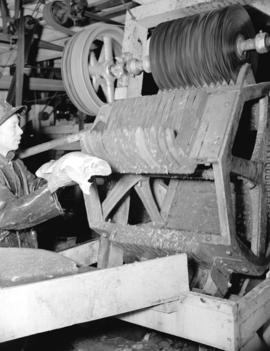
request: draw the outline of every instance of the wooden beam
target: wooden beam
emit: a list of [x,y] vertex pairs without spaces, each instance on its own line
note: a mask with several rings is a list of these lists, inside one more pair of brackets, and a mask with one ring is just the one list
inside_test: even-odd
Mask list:
[[[256,333],[266,322],[270,320],[270,279],[268,278],[258,285],[242,298],[238,301],[239,317],[238,316],[241,341],[242,346],[241,350],[246,350],[245,345],[250,343]],[[268,343],[268,347],[270,346]]]
[[235,301],[227,300],[192,292],[180,295],[179,300],[168,304],[173,307],[167,311],[158,306],[140,311],[126,314],[119,317],[122,320],[140,325],[173,335],[191,340],[223,350],[230,351],[253,351],[258,350],[265,351],[270,349],[270,338],[259,339],[257,331],[265,325],[267,326],[262,335],[269,333],[270,311],[270,279],[268,277],[248,293]]
[[[23,7],[21,1],[22,0],[18,0],[17,3],[19,3],[19,23],[17,32],[18,34],[17,50],[16,69],[15,73],[16,77],[16,81],[15,85],[16,89],[15,98],[15,105],[17,106],[22,105],[23,96],[24,76],[24,71],[25,61],[27,61],[27,58],[25,54],[25,31],[24,26]],[[29,42],[28,45],[30,45]]]
[[[64,50],[64,47],[60,45],[55,44],[48,41],[43,40],[39,40],[38,43],[38,47],[41,48],[49,50],[53,50],[61,52]],[[0,33],[0,42],[8,43],[9,44],[13,41],[17,42],[16,41],[16,39],[10,34],[8,34]]]
[[58,253],[74,261],[78,264],[84,266],[88,266],[96,263],[97,261],[97,256],[99,245],[99,239],[95,239],[82,244],[80,244],[70,248],[64,250],[58,251]]
[[[59,80],[47,79],[31,77],[29,80],[29,88],[30,90],[43,91],[65,91],[62,81],[63,80]],[[12,76],[2,76],[0,80],[0,90],[7,90],[11,84]]]
[[247,160],[237,157],[232,157],[231,166],[231,170],[232,172],[244,177],[245,178],[250,180],[255,183],[261,183],[262,179],[262,174],[263,166],[262,162],[258,162]]
[[73,134],[71,134],[66,136],[37,145],[31,147],[27,149],[23,150],[19,153],[19,158],[24,158],[32,156],[52,149],[55,149],[61,146],[66,146],[80,140],[81,135],[86,133],[86,130]]
[[268,0],[256,0],[252,3],[252,7],[253,7],[262,12],[268,15],[269,17],[270,13],[270,4]]
[[6,33],[7,33],[8,29],[8,24],[10,20],[9,8],[8,7],[6,0],[1,0],[0,3],[1,14],[2,22],[3,32]]
[[[159,311],[157,307],[147,309],[143,311],[133,312],[120,316],[120,319],[129,322],[166,333],[194,341],[228,351],[236,351],[237,337],[237,328],[236,324],[237,312],[236,303],[223,299],[213,297],[198,293],[190,292],[186,294],[182,294],[177,302],[173,303],[173,312],[167,313],[164,311]],[[178,311],[174,311],[176,307]]]
[[189,292],[186,254],[181,254],[138,263],[128,264],[119,267],[93,271],[37,282],[0,289],[0,342],[6,341],[42,332],[102,318],[112,316],[178,299],[180,293]]
[[250,100],[251,100],[265,96],[267,96],[269,93],[270,87],[270,83],[268,82],[265,82],[261,83],[248,85],[242,88],[242,96],[243,96],[245,101]]
[[[160,23],[191,15],[198,13],[212,10],[221,7],[220,0],[170,0],[162,1],[164,0],[152,1],[141,1],[143,0],[137,2],[144,3],[144,5],[133,8],[132,12],[137,22],[147,28],[155,27]],[[251,5],[255,0],[234,0],[235,4],[247,5]],[[231,0],[223,0],[221,5],[226,6],[231,5]]]

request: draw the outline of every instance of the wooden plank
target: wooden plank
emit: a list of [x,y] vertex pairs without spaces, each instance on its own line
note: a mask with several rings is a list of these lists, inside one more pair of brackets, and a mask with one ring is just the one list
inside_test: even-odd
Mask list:
[[[183,17],[189,16],[197,13],[209,11],[222,6],[226,6],[234,4],[240,4],[244,5],[251,4],[255,1],[253,0],[196,0],[168,0],[164,1],[161,0],[153,2],[145,1],[148,2],[144,5],[137,7],[132,10],[134,16],[139,24],[149,28],[157,26],[159,23],[168,21]],[[144,0],[140,0],[139,2],[145,2]]]
[[235,220],[233,211],[233,207],[231,195],[230,178],[228,167],[227,167],[220,162],[213,164],[214,178],[215,183],[217,200],[219,217],[220,227],[221,236],[226,240],[227,245],[231,245],[231,237],[235,237]]
[[150,218],[154,225],[156,225],[160,226],[164,225],[164,221],[160,213],[152,192],[150,185],[150,181],[148,177],[142,180],[142,181],[135,185],[135,189],[145,208],[150,217]]
[[98,268],[107,268],[108,264],[108,259],[110,247],[110,243],[109,239],[105,236],[101,235],[100,239],[100,243],[98,252],[97,265]]
[[116,212],[113,217],[113,222],[119,223],[122,224],[127,224],[128,222],[129,217],[130,201],[130,195],[126,195],[128,196],[124,196]]
[[87,0],[88,7],[92,7],[104,4],[104,3],[108,3],[108,0]]
[[[24,78],[24,67],[26,62],[27,64],[28,57],[25,42],[24,17],[23,18],[24,12],[22,4],[22,1],[18,0],[17,0],[16,5],[17,8],[18,6],[18,34],[17,50],[16,69],[15,74],[16,80],[15,87],[15,105],[17,106],[22,105],[23,94]],[[30,43],[27,43],[27,47],[29,47]],[[14,101],[11,101],[12,104]]]
[[167,192],[168,191],[168,187],[164,182],[162,179],[155,179],[153,182],[153,193],[157,204],[159,209],[161,209]]
[[135,252],[140,246],[143,250],[156,251],[175,253],[178,249],[181,252],[193,252],[197,249],[199,242],[215,244],[218,245],[227,245],[228,241],[226,237],[224,239],[222,236],[215,233],[204,233],[172,229],[158,228],[147,224],[137,225],[124,225],[116,223],[104,222],[96,223],[93,227],[94,230],[101,235],[111,235],[110,239],[118,245],[124,246],[128,246],[130,250],[135,249]]
[[269,93],[270,87],[270,83],[268,82],[262,82],[264,83],[252,84],[251,84],[245,87],[243,87],[242,93],[245,99],[246,100],[250,100],[258,98],[265,96]]
[[252,2],[252,7],[253,7],[266,14],[270,16],[270,4],[268,0],[256,0]]
[[58,252],[60,254],[75,261],[77,264],[85,266],[91,265],[97,262],[97,256],[99,245],[99,241],[97,238],[96,240],[92,240],[87,242]]
[[107,237],[103,235],[101,235],[98,253],[97,262],[97,267],[100,268],[116,267],[122,265],[124,260],[124,258],[123,260],[124,254],[123,249],[111,243]]
[[[77,143],[81,136],[81,135],[86,132],[84,131],[73,134],[67,135],[66,135],[61,138],[57,138],[54,140],[49,141],[38,145],[33,146],[21,151],[19,155],[20,158],[24,158],[40,153],[53,149],[60,149],[61,145],[65,150],[67,149],[69,145],[77,145]],[[79,149],[81,149],[82,148],[78,145]]]
[[193,146],[194,140],[196,143],[196,138],[198,131],[200,128],[201,121],[207,101],[207,94],[205,90],[196,90],[189,91],[188,97],[184,106],[184,109],[182,113],[181,124],[177,123],[177,127],[178,131],[176,139],[178,148],[182,150],[185,155],[190,155],[190,150]]
[[[29,88],[30,90],[43,91],[65,91],[62,81],[63,80],[50,79],[40,78],[30,77],[29,82]],[[10,85],[12,80],[12,76],[2,76],[0,82],[0,90],[6,90],[8,89]]]
[[87,216],[87,217],[90,228],[92,227],[94,223],[103,221],[103,214],[101,205],[98,192],[97,187],[95,183],[94,183],[90,186],[89,195],[83,193],[86,210]]
[[[124,313],[177,299],[181,292],[188,292],[187,258],[185,254],[181,254],[138,263],[128,264],[119,267],[82,273],[49,280],[0,289],[0,342],[22,337],[75,324]],[[166,280],[159,279],[166,276]]]
[[252,161],[237,157],[232,156],[231,163],[231,170],[232,172],[237,174],[256,183],[261,183],[262,179],[262,176],[263,164],[261,161],[255,162],[257,161]]
[[270,320],[270,279],[268,278],[254,288],[247,294],[238,301],[239,317],[239,326],[241,341],[242,349],[245,350],[245,345],[252,342],[251,341],[255,334],[266,322]]
[[135,184],[139,182],[142,178],[142,176],[138,175],[125,175],[119,180],[109,192],[102,204],[102,208],[105,220],[108,217],[110,213],[118,203]]
[[108,257],[107,267],[116,267],[122,265],[124,261],[124,253],[123,249],[111,243]]
[[147,309],[143,311],[134,312],[119,316],[122,320],[140,325],[166,333],[188,339],[224,350],[233,351],[237,351],[237,329],[235,325],[237,314],[234,302],[201,294],[190,292],[191,293],[181,295],[178,304],[176,312],[166,313],[159,311],[157,307]]
[[100,242],[98,254],[97,265],[98,268],[103,268],[116,267],[122,265],[124,260],[124,254],[123,249],[117,246],[110,242],[108,238],[102,235],[100,238]]
[[252,228],[251,249],[254,254],[258,256],[264,256],[266,251],[268,242],[267,237],[267,205],[266,198],[265,193],[266,195],[266,190],[264,184],[260,184],[250,190],[251,201],[252,209],[250,217],[252,218],[252,222],[253,224]]
[[197,140],[195,142],[201,144],[201,148],[197,156],[198,159],[211,161],[213,160],[217,160],[221,152],[221,149],[224,143],[228,143],[228,139],[230,135],[230,131],[232,122],[235,118],[236,110],[238,113],[237,106],[239,105],[238,92],[227,90],[226,92],[220,90],[211,94],[208,98],[202,119],[203,125],[208,127],[205,133],[202,134],[199,127],[199,136],[203,137],[203,141]]
[[[147,55],[148,48],[147,43],[147,38],[148,30],[142,26],[132,19],[129,13],[126,14],[126,19],[124,37],[122,47],[122,53],[131,53],[134,58],[143,59],[143,57]],[[143,78],[143,74],[141,74],[133,77],[129,77],[128,88],[124,84],[121,88],[120,84],[118,88],[121,91],[116,91],[116,95],[120,98],[133,97],[140,96],[142,87]],[[134,8],[131,12],[133,13]]]

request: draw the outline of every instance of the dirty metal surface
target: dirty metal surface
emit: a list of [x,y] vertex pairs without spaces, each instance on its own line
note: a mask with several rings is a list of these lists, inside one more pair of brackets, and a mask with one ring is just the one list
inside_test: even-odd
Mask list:
[[[175,254],[185,252],[190,259],[204,266],[212,269],[213,273],[213,277],[219,276],[225,276],[229,277],[232,273],[249,274],[254,276],[258,276],[262,275],[266,268],[267,262],[263,257],[259,258],[248,251],[238,239],[234,239],[232,245],[216,245],[210,242],[202,242],[201,233],[167,229],[163,228],[156,228],[148,224],[136,225],[127,225],[105,222],[96,224],[93,229],[98,233],[108,238],[112,243],[123,248],[128,253],[140,257],[146,257],[150,258]],[[220,278],[217,278],[217,286],[218,286]]]
[[[81,143],[84,150],[109,162],[115,172],[139,174],[193,174],[198,163],[207,160],[208,152],[211,159],[217,158],[223,139],[224,131],[230,117],[230,108],[238,93],[237,89],[230,89],[226,86],[221,85],[215,90],[189,88],[191,89],[179,89],[161,92],[156,95],[132,98],[114,102],[101,108],[93,126],[89,133],[82,136]],[[210,114],[208,101],[216,98],[219,100],[220,116]],[[210,129],[209,114],[218,120]]]

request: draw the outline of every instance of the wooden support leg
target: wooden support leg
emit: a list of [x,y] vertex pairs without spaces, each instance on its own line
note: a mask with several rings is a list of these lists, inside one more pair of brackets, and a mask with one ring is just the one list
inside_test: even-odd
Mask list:
[[97,267],[99,268],[103,268],[114,267],[119,266],[123,264],[123,250],[120,248],[112,244],[107,237],[101,235],[100,239],[100,243],[97,262]]
[[220,162],[213,165],[214,176],[216,189],[217,200],[219,216],[220,224],[221,235],[223,238],[225,244],[231,244],[231,236],[235,234],[235,223],[233,211],[232,206],[231,191],[230,184],[229,173],[225,166]]

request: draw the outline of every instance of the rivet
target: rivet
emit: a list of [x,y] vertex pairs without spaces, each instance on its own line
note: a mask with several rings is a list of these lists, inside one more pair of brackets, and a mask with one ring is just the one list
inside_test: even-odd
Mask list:
[[232,255],[232,252],[230,250],[226,250],[226,254],[230,256]]
[[250,271],[245,267],[244,266],[241,270],[243,271],[241,272],[247,273]]

